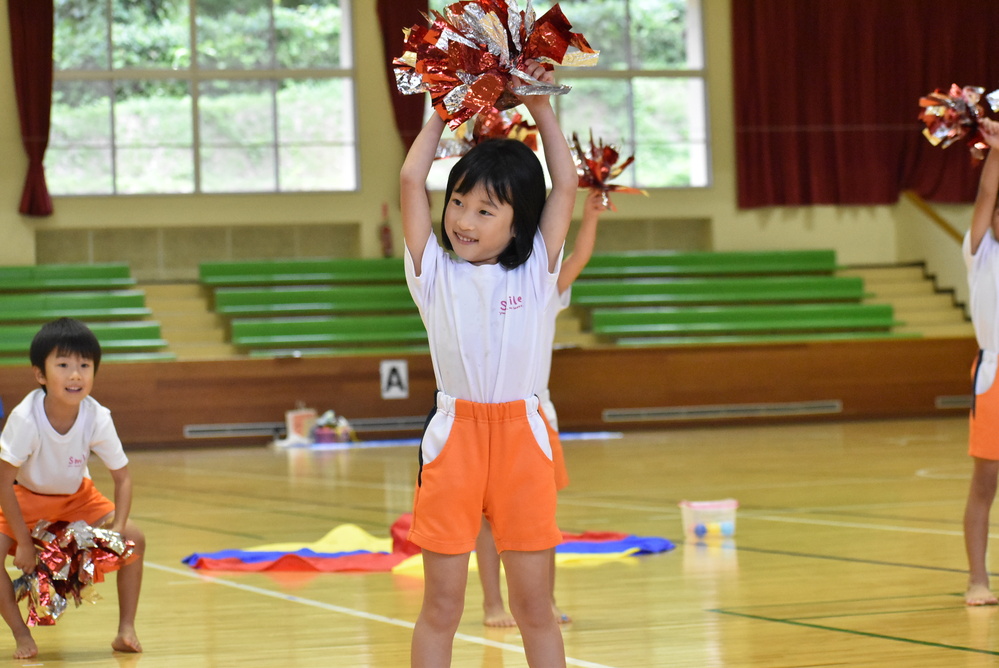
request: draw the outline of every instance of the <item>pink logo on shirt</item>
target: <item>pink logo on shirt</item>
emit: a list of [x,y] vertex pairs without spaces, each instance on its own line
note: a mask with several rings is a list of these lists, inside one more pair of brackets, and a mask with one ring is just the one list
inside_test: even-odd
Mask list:
[[500,314],[504,314],[509,310],[517,309],[523,307],[523,297],[511,295],[506,299],[500,301],[500,309],[499,307]]
[[69,458],[69,468],[78,468],[84,466],[85,460],[81,458],[78,458],[71,456]]

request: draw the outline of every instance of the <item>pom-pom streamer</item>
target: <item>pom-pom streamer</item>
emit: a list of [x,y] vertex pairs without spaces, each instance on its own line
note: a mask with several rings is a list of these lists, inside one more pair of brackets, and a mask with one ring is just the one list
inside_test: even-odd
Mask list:
[[[920,98],[919,105],[923,108],[918,117],[925,123],[923,134],[932,145],[946,148],[965,137],[974,160],[983,159],[986,146],[982,139],[979,123],[986,116],[981,102],[985,89],[977,86],[959,86],[953,83],[947,93],[937,89],[933,92]],[[995,90],[984,96],[993,112],[999,111],[999,90]]]
[[603,204],[616,211],[609,197],[609,192],[613,191],[648,195],[644,190],[616,184],[609,184],[608,181],[617,177],[634,162],[634,155],[618,165],[620,154],[614,146],[604,144],[602,140],[595,141],[591,131],[589,150],[583,150],[577,133],[573,133],[570,144],[579,177],[578,187],[599,190],[603,195]]
[[519,104],[518,95],[550,95],[567,93],[570,87],[545,83],[530,76],[524,70],[525,61],[534,60],[552,70],[553,65],[590,66],[596,64],[599,53],[592,49],[581,34],[571,32],[571,25],[557,4],[537,19],[531,0],[527,0],[525,10],[520,10],[517,0],[467,0],[448,5],[442,13],[433,10],[426,26],[415,25],[405,31],[404,54],[394,60],[397,88],[404,94],[429,92],[436,112],[453,130],[476,114],[494,107],[501,111]]
[[537,137],[537,126],[529,123],[520,113],[512,110],[501,111],[493,108],[481,112],[458,128],[453,139],[442,139],[438,147],[435,158],[440,159],[462,156],[476,145],[490,139],[514,139],[522,142],[535,152],[538,148]]
[[72,599],[78,607],[83,601],[96,602],[100,597],[91,585],[104,581],[104,575],[121,567],[134,552],[134,543],[125,539],[116,531],[90,526],[82,521],[53,523],[42,520],[37,523],[32,533],[37,555],[37,564],[33,573],[22,575],[13,582],[16,601],[27,600],[28,609],[27,626],[52,626],[66,609],[68,600]]

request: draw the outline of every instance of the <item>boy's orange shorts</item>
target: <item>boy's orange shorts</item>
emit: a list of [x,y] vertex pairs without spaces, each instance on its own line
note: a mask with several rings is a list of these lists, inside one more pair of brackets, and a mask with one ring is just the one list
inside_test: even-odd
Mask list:
[[538,397],[500,404],[480,404],[437,393],[437,407],[428,420],[420,447],[421,467],[414,499],[413,519],[409,539],[422,548],[444,554],[463,554],[473,550],[484,514],[491,525],[497,550],[537,551],[552,548],[562,541],[555,519],[557,500],[554,468],[547,424],[538,409]]
[[[85,478],[77,492],[67,495],[48,495],[32,492],[22,485],[14,485],[14,490],[27,527],[31,531],[39,520],[71,522],[81,520],[92,525],[106,516],[114,512],[115,504],[98,491],[90,478]],[[0,533],[15,539],[14,533],[4,516],[0,512]]]
[[[989,389],[982,394],[974,395],[974,401],[969,420],[969,455],[982,459],[999,460],[999,378],[998,376]],[[975,392],[974,381],[978,363],[977,359],[972,369],[973,386],[971,392]]]

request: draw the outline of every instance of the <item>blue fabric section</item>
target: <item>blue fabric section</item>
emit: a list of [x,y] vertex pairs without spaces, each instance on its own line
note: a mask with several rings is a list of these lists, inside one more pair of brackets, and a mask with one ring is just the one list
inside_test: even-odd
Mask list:
[[[664,552],[674,549],[675,545],[665,538],[629,536],[621,540],[605,541],[568,541],[557,546],[556,551],[560,553],[577,554],[606,554],[623,553],[638,548],[633,554],[652,554]],[[308,549],[285,552],[279,551],[260,551],[231,549],[208,553],[194,553],[181,560],[185,565],[194,566],[202,559],[220,560],[225,559],[237,559],[245,563],[258,563],[275,561],[285,556],[296,555],[301,557],[334,559],[348,556],[366,554],[390,554],[383,552],[372,553],[366,550],[330,553],[318,552]]]
[[373,553],[366,550],[360,550],[348,552],[324,553],[306,549],[294,551],[260,551],[232,549],[209,553],[193,553],[181,561],[188,565],[194,565],[201,559],[238,559],[245,563],[256,563],[273,561],[289,555],[312,558],[325,558],[330,559],[361,554],[389,554],[384,552]]
[[624,552],[638,548],[637,554],[650,554],[664,552],[674,549],[675,545],[667,539],[656,537],[629,536],[620,540],[595,542],[591,541],[565,542],[556,547],[556,553],[601,554]]

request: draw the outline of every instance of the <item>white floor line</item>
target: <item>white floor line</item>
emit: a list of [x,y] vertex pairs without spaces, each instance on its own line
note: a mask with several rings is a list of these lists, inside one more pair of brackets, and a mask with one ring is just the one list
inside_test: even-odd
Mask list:
[[[181,576],[208,582],[255,594],[317,608],[353,617],[410,629],[414,629],[414,623],[403,620],[327,603],[232,581],[199,573],[154,563],[146,561],[145,567]],[[524,651],[522,646],[494,641],[484,638],[456,632],[455,639],[470,643],[512,652],[523,655]],[[577,666],[581,668],[614,668],[607,665],[566,657],[566,666]]]

